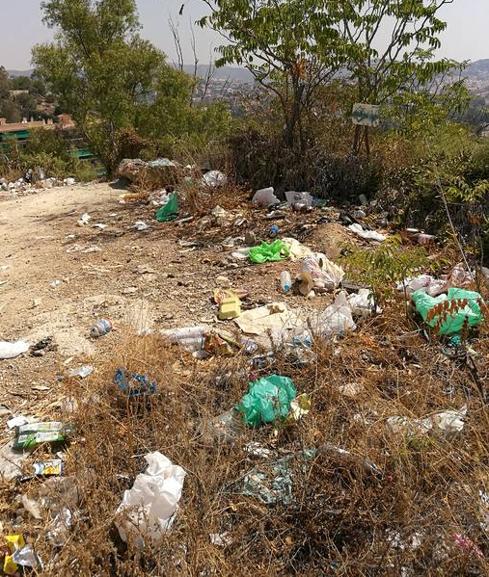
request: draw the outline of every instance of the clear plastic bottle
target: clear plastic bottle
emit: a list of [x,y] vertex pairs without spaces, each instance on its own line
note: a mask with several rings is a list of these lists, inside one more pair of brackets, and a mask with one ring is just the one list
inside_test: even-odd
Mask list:
[[292,285],[292,281],[290,273],[287,271],[283,271],[280,276],[280,283],[282,291],[286,293],[290,291]]

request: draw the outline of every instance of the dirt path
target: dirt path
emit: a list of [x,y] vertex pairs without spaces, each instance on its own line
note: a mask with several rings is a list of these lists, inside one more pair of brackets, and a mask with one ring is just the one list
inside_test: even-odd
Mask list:
[[[206,225],[202,231],[202,222],[160,224],[154,218],[154,207],[119,203],[120,192],[105,184],[57,188],[0,203],[0,340],[27,339],[31,344],[51,336],[57,348],[40,358],[27,354],[10,361],[0,361],[0,402],[14,394],[29,399],[37,386],[50,391],[56,378],[84,360],[96,364],[107,355],[129,325],[140,331],[216,322],[215,310],[212,305],[212,292],[218,285],[247,289],[250,294],[250,307],[282,299],[276,279],[285,266],[281,263],[270,263],[256,267],[234,262],[231,256],[235,239],[250,228],[265,238],[270,225],[262,211],[252,213],[247,202],[241,208],[247,217],[241,228]],[[341,246],[337,234],[342,232],[341,225],[319,225],[308,241],[309,246],[328,253],[330,246]],[[308,221],[317,221],[318,215],[293,215],[279,224],[284,235],[291,235]],[[108,337],[94,341],[89,338],[90,328],[98,318],[109,318],[116,328]],[[303,297],[287,296],[289,306],[305,306]],[[80,216],[86,212],[91,216],[88,226],[77,226]],[[144,220],[150,227],[142,232],[133,228],[137,220]],[[325,307],[327,298],[318,299],[317,307]],[[293,265],[288,262],[287,267],[294,273]]]

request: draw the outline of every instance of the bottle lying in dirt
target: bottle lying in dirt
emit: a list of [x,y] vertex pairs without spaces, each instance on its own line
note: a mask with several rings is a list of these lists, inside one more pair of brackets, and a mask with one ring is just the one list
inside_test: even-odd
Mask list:
[[29,423],[16,428],[16,437],[13,446],[14,450],[31,449],[43,443],[63,443],[68,437],[74,433],[74,428],[70,425],[59,422],[39,422],[37,423]]
[[290,291],[292,285],[292,281],[290,273],[287,271],[283,271],[280,276],[280,283],[282,291],[286,293]]
[[112,324],[110,320],[104,319],[99,319],[92,328],[89,335],[93,338],[97,338],[105,335],[109,333],[112,329]]

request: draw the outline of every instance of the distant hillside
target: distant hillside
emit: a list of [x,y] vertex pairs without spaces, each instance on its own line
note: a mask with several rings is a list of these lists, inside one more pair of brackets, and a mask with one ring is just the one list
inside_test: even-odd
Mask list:
[[[213,74],[213,79],[218,80],[227,80],[242,83],[248,83],[253,82],[253,76],[247,69],[238,67],[225,66],[221,68],[216,68]],[[198,65],[197,72],[198,77],[205,78],[208,72],[208,65]],[[194,71],[194,65],[185,65],[184,70],[189,74],[193,75]]]
[[7,71],[10,76],[10,77],[29,76],[29,77],[32,75],[33,71],[32,69],[28,70],[7,70]]

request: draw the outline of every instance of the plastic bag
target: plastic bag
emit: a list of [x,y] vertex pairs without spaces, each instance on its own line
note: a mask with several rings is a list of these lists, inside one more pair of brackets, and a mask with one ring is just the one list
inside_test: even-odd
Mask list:
[[168,201],[165,205],[158,209],[155,215],[157,221],[162,222],[167,222],[178,218],[179,208],[178,196],[176,192],[173,192],[169,197]]
[[284,419],[289,415],[291,404],[297,395],[296,389],[291,379],[287,377],[276,375],[262,378],[249,384],[248,392],[242,399],[240,403],[236,406],[236,410],[241,413],[246,424],[253,427],[257,427],[265,423],[270,423],[280,419]]
[[412,295],[415,291],[421,290],[431,296],[434,297],[444,292],[448,289],[448,282],[445,280],[438,280],[430,275],[423,274],[413,278],[407,278],[402,282],[397,285],[397,289],[401,291],[405,289],[407,294]]
[[314,288],[332,290],[339,286],[345,274],[342,268],[338,266],[334,263],[327,259],[325,255],[321,253],[314,253],[314,254],[304,259],[302,266],[302,272],[306,272],[310,274],[314,283]]
[[372,240],[382,242],[386,240],[386,236],[374,231],[362,229],[364,228],[359,224],[355,223],[348,226],[349,230],[355,233],[356,235],[365,240]]
[[439,335],[455,335],[460,333],[466,322],[470,328],[478,325],[483,321],[483,317],[480,306],[482,298],[479,293],[456,288],[452,288],[448,290],[448,295],[444,294],[437,297],[432,297],[421,290],[416,291],[412,296],[416,309],[426,323],[433,329],[439,323],[439,315],[435,316],[428,321],[427,319],[430,312],[434,307],[446,301],[467,300],[467,305],[462,309],[458,307],[454,312],[448,312],[445,319],[440,328]]
[[370,289],[359,289],[358,294],[352,294],[348,296],[348,301],[351,308],[353,314],[361,316],[368,316],[373,313],[380,314],[382,313],[382,309],[375,305],[375,301],[373,293]]
[[280,201],[274,194],[274,187],[270,187],[264,189],[258,190],[253,197],[252,204],[266,208],[272,205],[280,203]]
[[341,335],[345,334],[348,330],[356,330],[356,325],[352,317],[352,311],[348,301],[346,292],[342,291],[337,296],[333,304],[327,307],[318,317],[317,330],[318,334],[327,338],[337,334]]
[[259,246],[250,248],[249,257],[250,261],[257,264],[261,264],[265,262],[272,261],[270,262],[285,260],[289,255],[289,250],[281,240],[277,240],[271,243],[262,242]]
[[134,538],[137,547],[144,548],[144,536],[156,542],[163,534],[171,528],[181,495],[186,474],[183,468],[174,464],[165,456],[159,452],[153,452],[145,456],[148,466],[146,472],[137,476],[131,489],[125,491],[117,513],[125,513],[120,520],[115,522],[123,542],[127,542],[130,537]]
[[9,359],[14,358],[28,351],[29,347],[29,343],[21,340],[15,342],[0,341],[0,359]]

